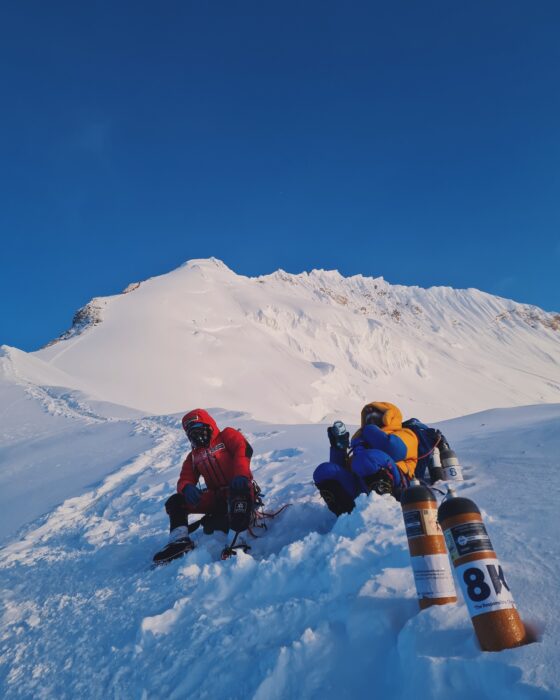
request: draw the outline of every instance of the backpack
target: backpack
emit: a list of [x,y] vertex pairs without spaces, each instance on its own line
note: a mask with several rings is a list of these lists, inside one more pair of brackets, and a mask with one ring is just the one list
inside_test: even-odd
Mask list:
[[418,479],[428,484],[432,483],[430,472],[432,457],[434,447],[446,441],[442,434],[439,430],[430,427],[420,421],[416,418],[411,418],[402,423],[402,427],[412,430],[418,438],[418,459],[414,476]]

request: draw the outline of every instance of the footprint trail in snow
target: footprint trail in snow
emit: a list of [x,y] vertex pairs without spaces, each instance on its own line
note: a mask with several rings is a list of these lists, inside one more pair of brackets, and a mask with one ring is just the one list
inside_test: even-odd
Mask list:
[[[215,412],[218,424],[240,426],[255,449],[254,473],[266,496],[267,510],[293,503],[260,539],[249,541],[252,551],[223,562],[218,558],[227,536],[194,534],[197,548],[185,558],[160,569],[149,570],[152,555],[165,540],[167,524],[163,503],[172,492],[187,448],[177,416],[133,419],[134,433],[149,440],[150,446],[97,484],[72,497],[20,533],[0,551],[1,622],[0,641],[0,687],[3,698],[115,698],[119,699],[182,698],[407,698],[500,698],[554,698],[559,686],[553,663],[558,636],[558,623],[549,622],[542,643],[493,655],[478,651],[464,603],[419,612],[399,504],[390,497],[359,497],[355,512],[336,520],[323,505],[310,481],[313,469],[327,454],[325,426],[266,426],[238,414]],[[490,528],[522,611],[544,620],[547,608],[539,603],[538,581],[520,567],[519,531],[514,532],[506,503],[512,496],[512,486],[502,492],[503,500],[491,498]],[[469,453],[471,479],[462,487],[476,498],[489,491],[496,494],[500,473],[483,472],[481,453],[475,446]],[[545,537],[544,547],[535,546],[534,565],[538,569],[551,558],[542,549],[550,546],[558,555],[558,545]],[[539,525],[535,516],[519,526],[533,545]],[[499,435],[489,432],[484,454],[496,454]],[[511,456],[499,468],[512,472],[516,456],[510,440]],[[542,450],[553,468],[548,448]]]

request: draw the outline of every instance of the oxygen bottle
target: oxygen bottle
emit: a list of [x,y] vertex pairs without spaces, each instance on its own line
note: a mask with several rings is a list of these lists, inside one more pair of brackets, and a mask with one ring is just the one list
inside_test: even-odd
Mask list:
[[433,449],[430,459],[428,470],[430,475],[431,483],[433,484],[440,480],[444,480],[444,477],[439,448],[436,445]]
[[447,546],[481,649],[485,651],[498,651],[526,644],[527,636],[524,625],[516,609],[514,601],[501,566],[488,535],[479,510],[475,503],[470,499],[456,496],[455,491],[449,487],[447,496],[439,507],[438,514],[439,521],[443,529]]
[[437,501],[429,487],[421,485],[419,480],[413,479],[408,488],[404,490],[401,496],[401,503],[420,610],[431,606],[457,602],[457,598],[451,569],[442,531],[437,521]]
[[446,442],[442,442],[440,453],[442,469],[443,469],[443,479],[449,481],[463,481],[462,469],[460,465],[456,454]]

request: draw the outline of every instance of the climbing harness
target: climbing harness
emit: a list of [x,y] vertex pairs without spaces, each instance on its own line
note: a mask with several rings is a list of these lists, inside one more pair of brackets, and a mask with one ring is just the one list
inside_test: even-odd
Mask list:
[[[277,510],[273,512],[268,512],[264,510],[264,504],[262,491],[257,483],[253,481],[254,502],[251,517],[251,521],[247,531],[252,538],[257,539],[261,536],[255,533],[255,529],[261,529],[266,531],[268,528],[267,521],[275,518],[293,504],[287,503]],[[236,532],[232,542],[222,550],[221,559],[226,560],[232,556],[236,556],[239,549],[245,553],[251,550],[251,546],[242,540],[238,543],[238,538],[241,532]],[[188,526],[188,531],[190,535],[197,530],[200,526],[204,526],[205,520],[208,516],[204,516]]]

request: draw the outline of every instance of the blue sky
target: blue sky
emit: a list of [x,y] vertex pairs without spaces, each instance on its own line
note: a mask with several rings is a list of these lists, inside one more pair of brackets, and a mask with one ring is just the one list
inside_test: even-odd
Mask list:
[[92,297],[120,292],[128,283],[171,270],[189,258],[215,255],[241,274],[262,274],[281,267],[294,273],[315,267],[384,277],[392,283],[472,287],[560,311],[560,79],[559,2],[392,2],[231,0],[179,2],[3,3],[0,19],[0,86],[1,90],[0,169],[0,342],[32,351],[68,327],[74,311]]

